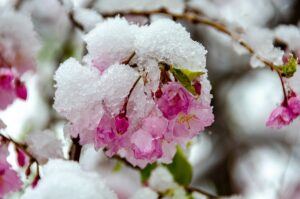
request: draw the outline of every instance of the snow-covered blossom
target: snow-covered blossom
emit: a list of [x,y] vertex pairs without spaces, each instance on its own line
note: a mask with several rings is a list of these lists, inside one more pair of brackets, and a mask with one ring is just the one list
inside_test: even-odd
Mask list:
[[1,10],[0,17],[0,109],[5,109],[8,105],[12,103],[15,98],[19,98],[25,100],[27,97],[27,91],[24,83],[20,80],[20,76],[25,72],[29,70],[34,70],[35,64],[35,56],[37,52],[39,45],[37,40],[36,35],[33,29],[33,25],[28,17],[11,11]]
[[22,184],[21,180],[20,179],[17,174],[17,172],[13,170],[11,166],[7,161],[8,151],[7,144],[3,143],[0,136],[0,198],[2,198],[7,194],[17,191],[21,188]]
[[45,199],[55,199],[59,198],[64,199],[87,199],[85,198],[94,199],[117,199],[117,196],[105,185],[104,181],[102,181],[100,176],[96,173],[84,171],[77,162],[58,160],[50,160],[44,168],[43,171],[44,174],[35,189],[28,188],[25,193],[21,198],[24,199],[30,199],[34,198]]
[[[83,37],[87,43],[88,54],[83,59],[83,65],[73,59],[68,60],[60,66],[55,75],[57,89],[54,106],[58,112],[67,118],[70,122],[65,129],[74,137],[80,136],[80,144],[94,143],[97,148],[104,148],[108,156],[118,155],[125,158],[135,166],[144,167],[148,164],[159,160],[165,163],[170,163],[175,153],[177,144],[185,145],[187,141],[213,122],[212,106],[210,106],[211,96],[210,91],[211,87],[206,74],[206,61],[205,57],[206,51],[202,45],[192,40],[187,32],[181,25],[166,19],[156,21],[149,25],[144,26],[130,25],[125,19],[117,17],[99,24],[90,32]],[[175,82],[176,77],[173,70],[180,71],[183,76],[185,71],[191,80],[189,89],[179,81]]]
[[28,151],[37,159],[40,164],[44,164],[51,158],[63,158],[62,144],[61,141],[56,138],[54,132],[53,132],[49,130],[44,130],[46,131],[40,132],[32,133],[28,135],[26,139],[26,143],[28,146]]
[[151,172],[151,175],[149,181],[149,186],[154,190],[160,192],[165,192],[176,187],[177,185],[174,181],[173,177],[169,171],[164,167],[157,167],[156,169]]

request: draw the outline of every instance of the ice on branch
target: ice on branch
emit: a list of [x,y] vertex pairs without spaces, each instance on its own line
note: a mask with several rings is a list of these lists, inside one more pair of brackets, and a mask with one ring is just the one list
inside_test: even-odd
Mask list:
[[184,4],[184,0],[151,0],[153,1],[145,0],[102,0],[98,1],[97,6],[98,10],[102,13],[110,13],[118,11],[138,10],[147,11],[156,10],[160,9],[165,8],[169,11],[175,13],[181,13],[183,12],[185,7]]
[[29,134],[26,139],[26,143],[28,146],[28,151],[37,159],[40,164],[44,164],[51,158],[63,158],[62,143],[55,135],[53,131],[46,130],[42,132],[33,133]]
[[[275,65],[282,65],[283,63],[282,56],[283,58],[284,53],[281,49],[277,48],[273,45],[274,39],[274,33],[270,30],[261,28],[257,28],[253,27],[251,28],[246,30],[241,36],[241,38],[245,41],[252,47],[254,51],[254,55],[251,58],[250,62],[251,66],[255,68],[258,67],[264,67],[265,65],[261,59],[259,58],[263,58],[265,60],[269,61]],[[247,53],[246,49],[238,44],[236,44],[235,49],[238,53],[242,54]]]
[[213,0],[192,0],[188,2],[190,6],[198,9],[206,15],[224,22],[228,24],[233,26],[246,28],[250,26],[262,26],[266,24],[270,20],[271,20],[274,15],[276,11],[272,1],[267,0],[255,0],[249,1],[241,0],[243,1],[237,0],[229,0],[225,1]]
[[32,189],[27,189],[25,193],[20,199],[44,198],[53,199],[62,198],[85,199],[87,198],[92,199],[117,199],[117,197],[105,184],[101,178],[97,173],[89,172],[83,170],[78,163],[69,161],[57,160],[50,160],[44,168],[44,174],[38,184],[36,188]]
[[39,45],[36,34],[34,31],[31,21],[28,17],[21,14],[10,11],[4,10],[0,10],[0,109],[4,109],[13,102],[15,98],[26,100],[27,96],[27,92],[26,88],[24,84],[20,79],[22,74],[29,70],[34,70],[35,66],[35,58]]
[[210,125],[214,119],[210,103],[212,97],[210,93],[211,87],[206,75],[206,51],[202,45],[192,40],[188,32],[181,25],[169,20],[158,20],[149,25],[139,27],[128,23],[125,19],[117,17],[106,20],[99,24],[83,38],[87,43],[88,54],[85,56],[83,65],[73,59],[68,60],[60,66],[55,76],[57,90],[55,96],[55,109],[70,121],[65,130],[75,137],[80,136],[80,144],[93,143],[96,148],[102,148],[108,156],[118,155],[125,159],[135,166],[143,167],[158,160],[164,163],[170,163],[175,153],[178,144],[184,147],[189,140]]

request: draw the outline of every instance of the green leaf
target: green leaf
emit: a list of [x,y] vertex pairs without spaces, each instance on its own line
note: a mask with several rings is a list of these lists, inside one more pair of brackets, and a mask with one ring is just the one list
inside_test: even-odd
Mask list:
[[291,55],[288,61],[289,62],[282,66],[279,66],[279,68],[281,71],[283,76],[288,78],[293,77],[294,73],[296,72],[297,68],[298,61],[297,58],[296,58],[292,56]]
[[192,179],[193,171],[192,172],[192,167],[186,157],[183,151],[180,147],[177,147],[177,152],[175,155],[171,164],[167,165],[166,166],[172,175],[173,175],[174,179],[178,184],[186,186],[190,184]]
[[189,79],[191,81],[195,80],[195,79],[204,74],[205,74],[205,73],[198,71],[199,72],[195,71],[191,71],[187,69],[178,69],[182,71],[182,73],[186,75]]
[[194,95],[198,95],[197,94],[193,85],[192,84],[191,79],[195,79],[197,76],[195,75],[201,75],[201,73],[196,74],[196,72],[191,72],[193,71],[186,72],[189,70],[185,69],[180,69],[173,67],[171,67],[170,71],[179,82],[190,92]]
[[151,173],[157,166],[157,165],[155,162],[154,164],[150,164],[145,167],[145,168],[140,171],[141,177],[142,182],[145,183],[150,177]]
[[121,171],[123,164],[122,166],[122,162],[118,161],[117,161],[113,169],[114,174],[115,173]]

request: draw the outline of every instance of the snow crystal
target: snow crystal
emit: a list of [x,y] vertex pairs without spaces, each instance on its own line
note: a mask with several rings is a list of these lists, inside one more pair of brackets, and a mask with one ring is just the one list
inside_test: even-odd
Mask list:
[[28,188],[25,193],[20,199],[30,199],[34,198],[45,199],[58,199],[56,198],[65,199],[87,199],[85,198],[94,199],[117,199],[117,197],[104,183],[100,176],[96,173],[83,171],[78,163],[70,161],[56,160],[50,160],[48,164],[44,167],[44,175],[39,182],[35,189]]
[[169,171],[164,167],[161,166],[152,171],[149,181],[149,186],[153,189],[160,192],[164,192],[175,187],[176,187],[176,183],[174,181],[173,177]]
[[51,158],[63,158],[62,143],[55,135],[53,131],[46,130],[42,132],[33,133],[29,134],[27,138],[26,139],[26,144],[27,142],[29,152],[37,159],[40,164],[44,164]]
[[155,59],[159,61],[164,61],[170,64],[176,65],[179,67],[184,67],[194,71],[205,71],[206,61],[206,56],[205,58],[206,51],[203,46],[199,43],[195,41],[191,40],[190,34],[186,30],[183,26],[170,20],[166,19],[162,19],[154,22],[149,26],[142,27],[138,35],[135,43],[137,50],[137,54],[140,60],[141,61],[151,59]]
[[101,105],[101,92],[100,77],[99,73],[96,68],[90,67],[86,67],[82,66],[79,62],[72,58],[61,64],[55,75],[56,87],[54,108],[62,115],[72,122],[79,122],[83,126],[87,127],[92,126],[96,126],[102,114]]
[[92,65],[96,67],[102,72],[109,66],[112,64],[119,63],[127,59],[134,52],[134,48],[135,32],[136,26],[130,26],[126,20],[121,18],[115,18],[113,19],[109,19],[104,22],[97,25],[92,31],[87,34],[84,38],[87,44],[88,53],[89,53],[87,57],[85,57],[85,61]]
[[146,199],[144,198],[151,199],[156,199],[158,198],[158,194],[149,188],[143,188],[139,190],[135,193],[135,195],[130,199]]
[[125,99],[128,95],[130,90],[133,86],[133,85],[138,78],[139,76],[137,72],[129,66],[127,65],[121,65],[117,64],[111,66],[105,71],[101,77],[101,90],[103,94],[104,106],[104,107],[110,109],[108,110],[113,112],[111,113],[117,114],[119,113],[125,101]]

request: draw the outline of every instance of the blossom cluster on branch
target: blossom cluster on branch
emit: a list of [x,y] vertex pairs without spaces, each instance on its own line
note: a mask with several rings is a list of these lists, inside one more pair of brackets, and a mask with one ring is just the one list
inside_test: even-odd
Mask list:
[[[217,31],[231,41],[228,47],[239,55],[248,55],[248,65],[254,69],[267,67],[280,79],[280,86],[275,90],[282,95],[277,107],[272,111],[266,123],[267,127],[280,129],[299,119],[300,113],[300,28],[294,25],[280,25],[274,28],[262,27],[266,21],[262,20],[260,25],[252,25],[253,21],[261,19],[259,15],[245,19],[247,24],[240,23],[236,16],[232,16],[232,9],[239,4],[242,10],[251,4],[234,0],[224,3],[220,1],[146,0],[102,0],[50,0],[45,4],[39,0],[25,1],[7,2],[2,8],[0,3],[0,110],[4,112],[18,98],[26,101],[31,94],[26,85],[26,75],[38,76],[39,92],[48,94],[41,95],[48,107],[48,124],[41,124],[41,129],[36,131],[35,126],[29,124],[20,137],[20,142],[11,137],[8,126],[0,118],[0,199],[8,197],[19,192],[22,199],[39,198],[37,199],[71,198],[80,199],[155,198],[175,199],[222,198],[190,186],[193,178],[193,169],[187,156],[195,139],[214,123],[212,87],[208,77],[207,62],[208,47],[192,39],[194,35],[189,33],[190,26],[202,25]],[[98,156],[103,151],[107,165],[102,166],[112,172],[118,172],[123,167],[139,173],[141,178],[134,194],[124,196],[106,182],[106,178],[91,169],[87,169],[84,160],[90,146]],[[47,64],[55,66],[49,69],[35,66],[43,59],[51,59]],[[41,34],[49,44],[40,51],[40,40]],[[44,75],[51,73],[52,84],[42,79]],[[38,28],[34,27],[38,17],[43,25]],[[255,1],[258,4],[262,3],[269,4],[269,0]],[[54,132],[56,127],[61,129],[59,136]],[[51,90],[43,91],[44,82]],[[266,15],[271,15],[272,10],[267,10]],[[48,22],[55,27],[47,26]],[[246,16],[237,14],[241,18]]]

